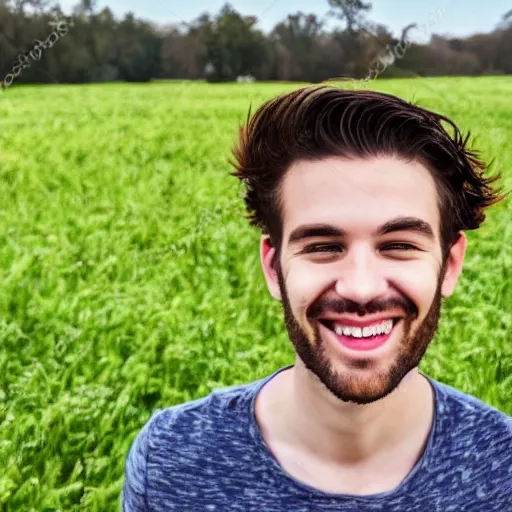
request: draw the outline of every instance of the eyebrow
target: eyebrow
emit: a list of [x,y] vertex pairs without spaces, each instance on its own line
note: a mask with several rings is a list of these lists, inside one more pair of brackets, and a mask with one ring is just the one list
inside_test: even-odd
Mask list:
[[[376,235],[379,236],[390,233],[400,231],[409,231],[417,233],[425,237],[432,242],[436,239],[432,228],[429,223],[415,217],[405,217],[401,216],[388,221],[378,228]],[[337,237],[342,238],[347,236],[346,231],[342,229],[329,224],[312,224],[300,226],[294,229],[289,236],[288,241],[289,245],[296,244],[309,238],[320,237]]]
[[377,234],[382,235],[398,231],[412,231],[425,237],[430,241],[435,241],[435,237],[434,232],[430,224],[427,222],[415,217],[397,217],[389,221],[382,225],[378,230]]

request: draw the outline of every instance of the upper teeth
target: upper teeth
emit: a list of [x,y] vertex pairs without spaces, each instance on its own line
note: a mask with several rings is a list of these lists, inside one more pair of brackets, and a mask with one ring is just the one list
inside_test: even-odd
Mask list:
[[393,327],[393,320],[391,319],[362,328],[360,327],[346,326],[342,324],[335,322],[334,327],[336,334],[341,335],[357,337],[367,337],[374,336],[378,334],[389,334]]

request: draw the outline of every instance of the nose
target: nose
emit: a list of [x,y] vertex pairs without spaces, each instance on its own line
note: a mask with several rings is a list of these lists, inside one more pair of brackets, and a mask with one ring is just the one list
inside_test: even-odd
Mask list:
[[360,249],[350,251],[345,257],[340,268],[335,287],[336,292],[343,298],[351,300],[360,304],[365,304],[377,298],[384,296],[388,288],[387,280],[375,254],[367,248],[358,248]]

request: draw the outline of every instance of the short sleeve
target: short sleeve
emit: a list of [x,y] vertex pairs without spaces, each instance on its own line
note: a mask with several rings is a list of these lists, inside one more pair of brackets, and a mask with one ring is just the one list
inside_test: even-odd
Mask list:
[[149,421],[146,423],[133,442],[129,451],[125,464],[125,477],[121,496],[122,508],[122,512],[149,512],[149,508],[147,500],[147,465],[151,432],[153,423],[160,411],[156,410],[153,414]]

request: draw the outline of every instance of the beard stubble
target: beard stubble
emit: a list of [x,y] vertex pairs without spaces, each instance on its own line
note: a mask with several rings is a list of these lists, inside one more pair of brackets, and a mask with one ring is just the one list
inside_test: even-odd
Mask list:
[[[285,324],[289,337],[305,367],[312,372],[329,391],[340,400],[362,405],[371,403],[383,398],[395,390],[409,371],[418,366],[436,333],[440,317],[442,300],[441,287],[446,267],[444,263],[439,274],[437,286],[433,301],[425,318],[413,333],[412,325],[418,314],[418,310],[414,303],[405,297],[384,301],[373,301],[363,306],[345,299],[315,301],[311,306],[308,315],[308,320],[314,331],[314,341],[311,341],[294,316],[289,299],[281,269],[276,268],[281,294]],[[345,362],[347,366],[346,372],[335,370],[325,351],[324,342],[317,319],[319,315],[328,312],[339,314],[344,313],[356,313],[361,315],[387,311],[392,307],[402,308],[406,316],[401,319],[403,334],[398,344],[398,350],[394,363],[383,373],[372,369],[374,363],[373,359],[365,357],[363,351],[360,358]],[[367,376],[373,371],[373,375]]]

